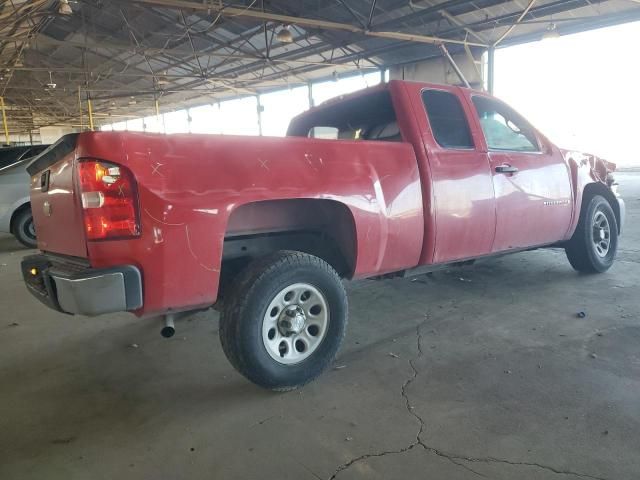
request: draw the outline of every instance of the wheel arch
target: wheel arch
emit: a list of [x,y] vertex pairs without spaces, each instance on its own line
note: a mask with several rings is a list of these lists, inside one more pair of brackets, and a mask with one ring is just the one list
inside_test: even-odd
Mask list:
[[357,234],[355,220],[351,211],[344,203],[330,199],[296,198],[298,199],[262,200],[239,205],[230,213],[224,239],[222,261],[224,270],[225,262],[242,258],[256,258],[280,250],[296,250],[320,257],[328,263],[344,278],[353,278],[357,261]]
[[616,220],[618,234],[620,234],[622,226],[620,206],[613,192],[605,185],[599,182],[593,182],[586,185],[583,190],[580,212],[580,219],[588,203],[594,196],[599,195],[605,198],[613,210]]

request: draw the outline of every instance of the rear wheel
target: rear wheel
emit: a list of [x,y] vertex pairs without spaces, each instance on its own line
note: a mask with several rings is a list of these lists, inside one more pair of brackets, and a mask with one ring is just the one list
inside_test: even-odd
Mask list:
[[614,261],[617,250],[618,238],[618,228],[614,212],[606,199],[599,195],[595,195],[587,204],[572,238],[568,243],[565,249],[569,261],[575,270],[586,273],[600,273],[609,269]]
[[18,213],[14,219],[13,230],[14,235],[18,241],[28,248],[36,248],[37,244],[35,228],[32,213],[30,208],[26,208]]
[[220,320],[220,337],[224,352],[231,363],[240,373],[259,386],[275,390],[289,390],[304,385],[318,376],[333,360],[344,336],[347,320],[347,304],[346,293],[338,275],[328,264],[318,257],[298,252],[282,251],[256,261],[248,266],[231,285]]

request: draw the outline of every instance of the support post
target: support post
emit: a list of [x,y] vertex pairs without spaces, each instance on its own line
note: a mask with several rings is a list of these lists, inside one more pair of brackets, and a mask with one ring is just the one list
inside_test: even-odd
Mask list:
[[495,47],[491,46],[488,50],[487,61],[487,89],[490,94],[494,94],[494,79],[495,73],[494,69],[495,63]]
[[81,91],[81,87],[79,84],[78,89],[78,101],[80,117],[80,130],[83,131],[84,127],[83,111],[82,106]]
[[10,145],[10,140],[7,120],[5,107],[4,98],[0,96],[0,106],[2,113],[2,118],[4,131],[7,145]]
[[308,92],[308,100],[309,108],[311,108],[314,106],[313,93],[313,86],[312,82],[308,82],[307,84]]
[[441,51],[443,55],[447,60],[463,84],[466,88],[470,88],[470,85],[462,72],[450,54],[443,42],[439,46]]
[[257,105],[257,114],[258,130],[259,136],[263,136],[262,117],[263,110],[264,110],[260,100],[260,94],[256,95]]
[[87,99],[88,111],[89,127],[91,131],[94,131],[93,115],[91,99],[88,97]]
[[[157,97],[155,99],[155,106],[156,116],[159,123],[161,116],[159,108],[159,101]],[[162,133],[165,133],[166,135],[166,128],[164,120],[164,117],[162,117]]]

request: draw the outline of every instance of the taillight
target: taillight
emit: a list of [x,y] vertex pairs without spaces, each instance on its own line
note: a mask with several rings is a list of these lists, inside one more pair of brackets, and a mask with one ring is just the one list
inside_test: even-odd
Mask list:
[[88,240],[98,240],[140,236],[140,231],[139,217],[138,213],[136,184],[132,174],[127,168],[102,161],[85,160],[79,162],[77,166],[86,234]]

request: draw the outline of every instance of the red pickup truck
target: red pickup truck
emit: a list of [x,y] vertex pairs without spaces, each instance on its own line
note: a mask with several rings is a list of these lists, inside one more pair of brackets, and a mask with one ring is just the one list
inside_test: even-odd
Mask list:
[[494,255],[548,246],[564,247],[572,267],[581,272],[603,272],[613,264],[625,211],[611,173],[616,166],[594,156],[560,150],[506,104],[484,93],[462,88],[400,81],[393,81],[327,102],[292,119],[286,138],[203,135],[169,135],[117,132],[89,132],[65,136],[30,164],[32,209],[42,253],[24,258],[22,269],[27,288],[44,303],[61,312],[90,315],[122,311],[165,317],[165,335],[173,333],[173,319],[181,313],[215,306],[220,309],[220,339],[227,358],[246,377],[262,387],[281,390],[298,387],[319,375],[335,356],[346,330],[347,298],[341,279],[413,275]]

